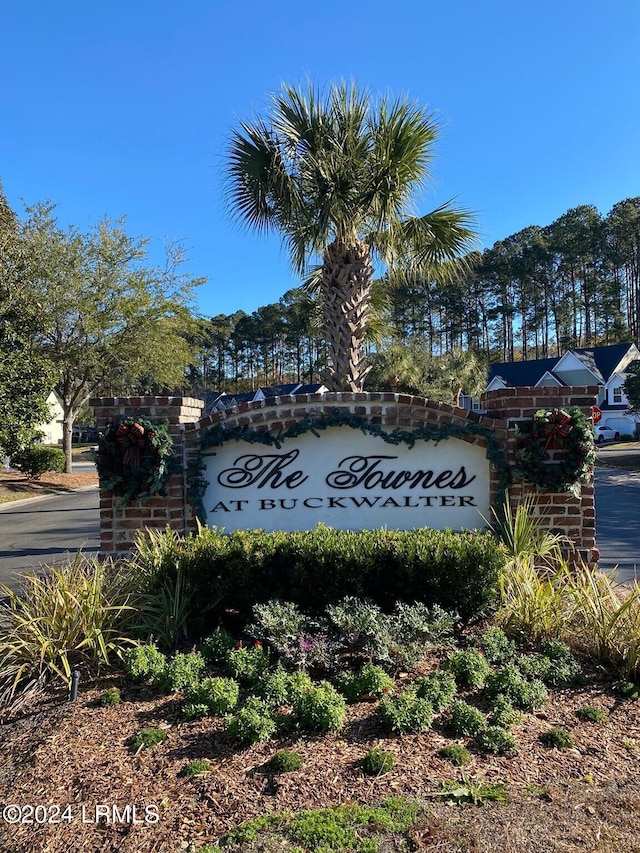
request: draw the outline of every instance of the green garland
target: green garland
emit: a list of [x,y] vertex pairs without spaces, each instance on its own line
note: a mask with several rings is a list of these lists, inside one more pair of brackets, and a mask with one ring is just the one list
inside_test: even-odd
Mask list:
[[[215,424],[202,436],[200,448],[215,447],[232,440],[281,448],[283,441],[310,432],[319,438],[321,430],[338,426],[346,426],[360,430],[365,434],[373,435],[392,445],[407,444],[411,449],[419,439],[438,442],[452,437],[462,439],[472,436],[480,436],[487,440],[486,457],[498,475],[499,500],[511,483],[511,474],[506,462],[501,444],[495,437],[492,429],[477,423],[469,423],[463,426],[452,424],[419,427],[413,430],[394,429],[388,433],[378,424],[372,423],[357,415],[335,409],[313,419],[307,416],[276,433],[265,430],[251,430],[247,427],[229,428],[221,423]],[[206,524],[206,514],[201,500],[208,484],[201,475],[204,466],[199,458],[191,467],[188,482],[190,501],[198,517]]]
[[557,492],[567,492],[579,497],[581,481],[591,482],[596,454],[592,428],[589,421],[579,408],[574,406],[563,410],[558,409],[538,410],[532,420],[518,425],[516,440],[514,477],[524,479],[542,491]]
[[113,492],[120,497],[117,507],[121,508],[135,501],[142,501],[157,495],[165,495],[166,481],[175,468],[172,463],[173,443],[168,431],[168,423],[155,424],[143,417],[119,419],[109,424],[104,432],[100,434],[96,463],[100,482],[100,489]]

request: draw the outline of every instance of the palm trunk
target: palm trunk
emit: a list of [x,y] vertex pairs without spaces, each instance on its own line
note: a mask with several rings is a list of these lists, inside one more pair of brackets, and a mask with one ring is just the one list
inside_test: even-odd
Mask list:
[[370,368],[365,365],[362,347],[370,312],[370,298],[373,275],[369,246],[357,240],[349,244],[336,240],[327,247],[324,256],[322,285],[324,321],[328,346],[330,375],[327,382],[330,391],[362,391],[366,375]]

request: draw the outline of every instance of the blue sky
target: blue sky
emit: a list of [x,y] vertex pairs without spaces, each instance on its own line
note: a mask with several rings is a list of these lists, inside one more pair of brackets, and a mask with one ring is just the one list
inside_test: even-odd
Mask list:
[[640,3],[636,0],[540,0],[536,3],[465,0],[447,4],[430,0],[293,2],[289,0],[208,0],[113,0],[109,3],[23,1],[4,4],[0,42],[4,78],[0,96],[0,175],[9,203],[20,212],[22,199],[29,203],[48,198],[57,203],[59,221],[87,229],[101,218],[126,216],[129,233],[153,238],[153,258],[160,260],[162,240],[183,239],[189,255],[188,272],[209,277],[198,293],[199,310],[206,316],[256,308],[275,300],[296,283],[277,237],[258,237],[240,229],[225,209],[222,191],[225,141],[237,118],[251,118],[281,84],[353,79],[376,93],[406,94],[437,112],[443,125],[431,186],[421,202],[421,213],[451,198],[477,213],[480,249],[531,224],[546,225],[573,206],[593,203],[605,215],[615,202],[640,194]]

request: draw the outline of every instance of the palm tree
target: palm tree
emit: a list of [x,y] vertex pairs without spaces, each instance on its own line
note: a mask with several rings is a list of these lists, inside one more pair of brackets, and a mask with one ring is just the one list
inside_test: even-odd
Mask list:
[[427,179],[439,125],[422,107],[401,99],[392,102],[385,98],[374,103],[369,93],[345,83],[333,84],[324,100],[311,83],[305,91],[287,86],[272,97],[267,119],[258,117],[252,123],[242,122],[231,134],[227,172],[228,202],[234,214],[255,230],[280,232],[295,271],[303,276],[314,259],[323,261],[307,281],[320,292],[329,352],[330,376],[327,383],[331,390],[361,391],[367,371],[362,345],[372,309],[370,301],[375,256],[385,263],[390,275],[396,266],[426,268],[457,258],[469,248],[472,236],[470,214],[445,204],[423,216],[410,216],[415,196]]

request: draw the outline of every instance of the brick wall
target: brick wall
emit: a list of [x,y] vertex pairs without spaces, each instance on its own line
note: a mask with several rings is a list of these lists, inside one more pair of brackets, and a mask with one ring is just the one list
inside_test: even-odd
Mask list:
[[[578,557],[590,563],[597,562],[599,554],[596,547],[595,530],[595,495],[593,483],[582,484],[580,497],[562,493],[539,493],[534,487],[520,481],[514,484],[510,491],[512,509],[516,508],[526,495],[535,494],[537,506],[536,512],[545,528],[567,535],[575,545]],[[505,450],[509,464],[514,464],[515,431],[518,421],[531,419],[537,410],[578,406],[586,416],[591,417],[591,407],[596,404],[599,386],[574,386],[561,388],[547,387],[522,387],[501,389],[485,393],[482,398],[482,404],[489,416],[506,421],[509,429],[509,437]]]
[[[203,402],[192,398],[170,397],[136,397],[97,399],[90,401],[95,409],[98,429],[102,429],[116,417],[143,416],[154,422],[167,421],[174,444],[174,454],[183,472],[172,476],[168,484],[168,496],[134,503],[120,510],[112,493],[102,492],[100,504],[101,552],[107,556],[130,552],[137,531],[146,527],[164,529],[167,525],[182,534],[195,530],[196,522],[186,495],[186,467],[198,457],[200,436],[211,426],[222,422],[230,428],[247,427],[253,430],[277,431],[290,426],[306,417],[318,417],[324,412],[338,411],[359,416],[388,430],[455,424],[462,426],[471,422],[479,423],[491,429],[504,448],[508,461],[512,462],[513,428],[517,420],[530,417],[538,408],[577,405],[589,412],[598,389],[586,388],[560,389],[509,389],[487,393],[485,398],[486,416],[443,403],[409,395],[386,393],[338,393],[288,396],[243,404],[227,411],[202,418]],[[586,486],[581,500],[558,494],[541,496],[540,515],[549,526],[571,535],[579,549],[592,559],[595,546],[595,516],[592,486]],[[493,503],[498,492],[498,476],[491,470],[490,486]],[[483,436],[468,436],[464,439],[484,447],[488,444]],[[521,496],[526,490],[516,486],[511,492]]]

